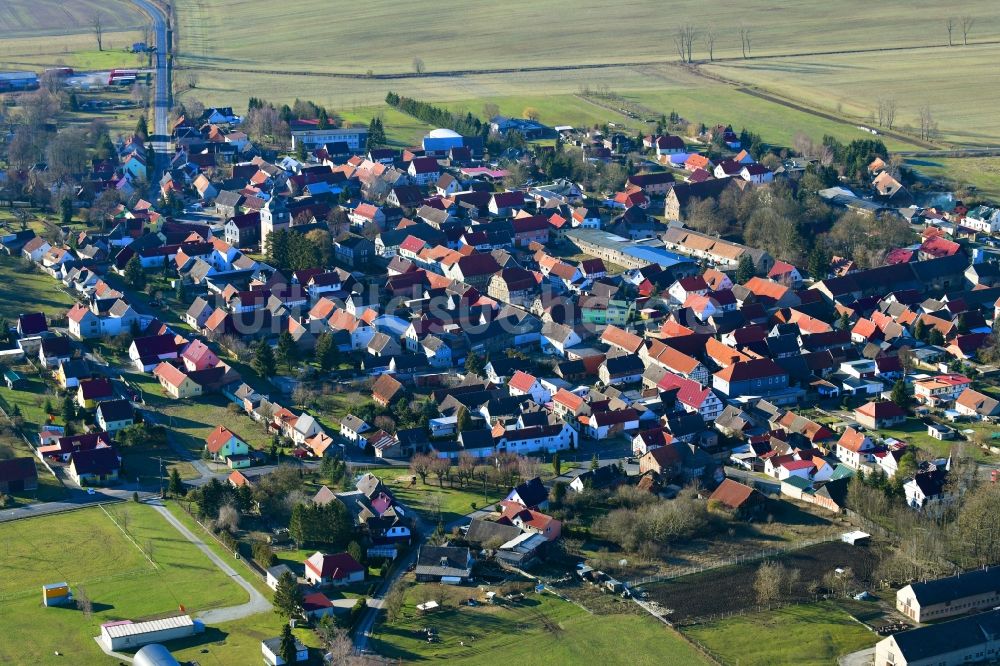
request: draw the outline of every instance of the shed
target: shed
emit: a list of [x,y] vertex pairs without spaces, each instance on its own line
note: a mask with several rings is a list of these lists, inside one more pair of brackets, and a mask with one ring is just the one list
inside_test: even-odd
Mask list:
[[48,584],[42,586],[43,598],[43,602],[44,606],[49,606],[66,605],[73,602],[73,596],[68,582],[61,582],[59,583]]
[[151,643],[171,640],[193,636],[196,632],[196,626],[190,615],[180,615],[144,622],[135,622],[128,620],[105,623],[101,625],[101,633],[100,640],[105,647],[111,650],[131,649]]
[[841,540],[844,542],[855,546],[868,545],[871,540],[871,535],[865,532],[858,530],[847,532],[841,535]]

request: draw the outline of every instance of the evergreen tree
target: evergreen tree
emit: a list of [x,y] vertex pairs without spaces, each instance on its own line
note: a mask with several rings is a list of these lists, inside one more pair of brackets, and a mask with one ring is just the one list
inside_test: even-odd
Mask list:
[[261,340],[255,347],[254,352],[254,357],[251,364],[254,370],[262,377],[270,377],[276,374],[277,365],[275,360],[274,353],[270,345]]
[[940,330],[935,327],[930,327],[927,337],[927,342],[931,345],[939,346],[944,344],[945,340],[943,335]]
[[339,364],[339,351],[332,334],[324,332],[318,337],[314,351],[315,361],[324,372],[332,369]]
[[46,397],[43,407],[43,410],[46,415],[50,415],[54,413],[54,408],[50,398]]
[[179,304],[184,304],[186,301],[186,289],[184,284],[181,279],[177,279],[175,285],[175,297]]
[[923,341],[927,341],[927,328],[925,323],[922,318],[918,318],[914,326],[913,331],[913,337],[918,340]]
[[286,623],[283,627],[279,651],[281,658],[285,664],[296,664],[296,653],[297,653],[295,640],[290,625]]
[[179,497],[185,494],[183,483],[179,474],[177,468],[172,468],[169,476],[168,489],[169,494],[175,497]]
[[289,523],[289,534],[298,547],[305,542],[307,534],[307,517],[306,515],[307,509],[305,505],[298,503],[293,507]]
[[474,352],[469,352],[469,353],[465,361],[465,368],[467,372],[476,375],[480,375],[485,367],[487,361],[483,356]]
[[138,254],[134,254],[129,259],[126,265],[124,273],[124,281],[126,285],[135,290],[140,291],[144,289],[146,285],[146,277],[139,258]]
[[561,462],[560,457],[558,452],[554,452],[552,458],[551,462],[555,475],[557,476],[561,475]]
[[72,395],[67,393],[63,400],[61,413],[64,423],[68,423],[74,420],[76,416],[76,410]]
[[73,209],[72,199],[68,196],[62,198],[60,202],[60,210],[61,224],[64,226],[71,224],[74,210]]
[[328,115],[325,109],[321,109],[318,116],[317,129],[329,129],[330,124]]
[[276,613],[289,618],[297,614],[302,602],[302,593],[294,575],[290,572],[285,572],[279,577],[273,597],[273,605]]
[[808,264],[807,268],[811,277],[816,280],[824,280],[829,271],[830,259],[824,248],[816,245],[810,253],[808,259]]
[[895,382],[891,392],[891,401],[903,409],[907,409],[911,403],[912,397],[910,390],[910,386],[902,379],[900,379]]
[[74,112],[79,111],[79,104],[77,96],[75,92],[72,92],[69,97],[70,110]]
[[298,347],[290,333],[286,330],[280,334],[277,345],[277,359],[286,366],[287,370],[290,372],[299,359],[299,351]]
[[594,453],[591,461],[590,470],[593,471],[599,469],[599,461],[597,453]]
[[144,140],[148,137],[148,125],[146,116],[143,114],[138,118],[135,130],[135,134],[140,137]]
[[742,284],[746,282],[755,275],[755,267],[752,259],[748,253],[744,253],[739,260],[736,273],[736,282]]

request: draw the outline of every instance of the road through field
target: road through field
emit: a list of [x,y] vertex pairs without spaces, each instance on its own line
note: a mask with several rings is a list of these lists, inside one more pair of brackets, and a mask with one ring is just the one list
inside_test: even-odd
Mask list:
[[148,503],[169,522],[174,528],[199,549],[202,553],[235,582],[248,592],[250,599],[247,603],[235,606],[208,610],[199,614],[199,618],[210,624],[215,624],[238,620],[251,615],[268,611],[272,608],[271,603],[251,584],[227,562],[220,557],[167,510],[160,500],[153,500]]

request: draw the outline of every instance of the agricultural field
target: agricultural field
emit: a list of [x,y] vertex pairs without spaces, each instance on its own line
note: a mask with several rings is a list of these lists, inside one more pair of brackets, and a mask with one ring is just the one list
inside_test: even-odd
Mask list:
[[81,33],[90,35],[93,16],[100,12],[105,34],[140,28],[147,19],[132,3],[125,0],[72,0],[68,2],[57,0],[5,0],[0,15],[0,34],[6,38],[27,37],[45,35],[63,35]]
[[[749,563],[725,567],[645,586],[650,598],[671,611],[669,618],[679,624],[728,612],[752,609],[757,605],[753,583],[760,562]],[[783,601],[809,602],[815,600],[816,594],[807,588],[813,580],[822,586],[822,578],[838,567],[850,567],[856,579],[862,581],[870,579],[877,561],[874,552],[868,549],[854,547],[837,540],[799,550],[774,559],[789,569],[799,569],[801,585],[781,595]]]
[[[460,664],[480,664],[536,663],[542,653],[546,664],[621,663],[623,642],[630,644],[628,663],[678,665],[707,663],[701,655],[672,631],[647,616],[637,615],[590,615],[578,607],[547,594],[528,594],[523,601],[498,606],[482,605],[471,607],[458,605],[460,597],[481,596],[480,591],[469,588],[443,588],[437,585],[414,585],[408,591],[402,619],[392,624],[381,624],[373,634],[372,648],[390,659],[408,662],[429,660]],[[442,603],[442,610],[428,615],[420,615],[415,608],[416,604],[433,599]],[[429,644],[421,630],[425,626],[437,631],[437,640]]]
[[[0,553],[6,574],[0,584],[0,598],[4,599],[0,620],[8,635],[32,635],[32,640],[0,641],[0,660],[6,663],[63,664],[66,659],[55,654],[74,655],[75,663],[115,663],[104,658],[93,640],[103,622],[125,618],[132,619],[176,611],[182,604],[190,613],[244,603],[249,595],[232,582],[149,506],[128,503],[89,508],[51,516],[26,519],[0,525]],[[88,615],[75,608],[44,608],[39,599],[41,584],[68,581],[79,600],[83,594],[91,601],[92,613]]]
[[821,666],[836,663],[837,657],[872,646],[881,638],[834,604],[824,602],[815,604],[787,606],[776,610],[739,616],[712,623],[684,628],[684,633],[695,639],[726,663],[737,663],[749,666],[780,663]]
[[[261,3],[236,5],[222,0],[180,0],[177,4],[183,64],[205,68],[259,67],[263,69],[387,74],[414,72],[413,57],[422,59],[427,72],[478,69],[669,61],[677,57],[669,27],[690,22],[694,27],[707,28],[703,4],[693,0],[673,0],[668,7],[650,0],[634,0],[617,4],[612,12],[599,0],[574,2],[517,0],[501,5],[478,3],[449,6],[446,10],[427,2],[399,3],[377,0],[346,8],[331,25],[326,3],[313,0],[298,2],[294,13],[280,5]],[[711,27],[716,33],[715,58],[729,58],[741,55],[739,28],[745,25],[753,36],[752,56],[860,48],[913,46],[915,33],[923,37],[918,44],[940,44],[945,38],[943,23],[939,31],[917,30],[951,15],[951,8],[928,0],[907,3],[907,12],[901,16],[897,3],[878,5],[852,0],[834,6],[814,0],[779,6],[765,0],[751,0],[738,11],[712,16]],[[962,11],[980,17],[973,38],[987,40],[997,29],[989,0],[964,1]],[[699,39],[694,56],[707,58],[707,52]],[[309,58],[301,58],[301,43],[312,44]],[[366,49],[365,44],[392,44],[392,48]],[[622,49],[621,34],[630,34],[628,48]],[[262,24],[274,27],[262,34],[254,27]],[[505,26],[505,32],[498,34],[497,26]]]
[[[1000,73],[993,64],[1000,58],[1000,46],[971,44],[967,47],[940,48],[883,53],[859,53],[781,58],[765,58],[703,65],[706,71],[763,88],[775,93],[808,103],[824,110],[849,115],[869,124],[871,114],[876,111],[879,97],[894,97],[898,105],[896,124],[899,128],[917,127],[920,106],[928,105],[937,124],[940,140],[960,146],[994,144],[1000,137],[1000,118],[992,112],[1000,101]],[[988,27],[984,24],[980,38],[985,39]],[[956,99],[968,99],[968,103],[952,103]],[[974,97],[969,96],[969,90],[975,90]],[[943,26],[939,35],[946,37]]]
[[934,180],[943,182],[956,189],[975,189],[975,195],[990,200],[1000,199],[1000,158],[993,157],[946,158],[924,157],[906,158],[905,165]]

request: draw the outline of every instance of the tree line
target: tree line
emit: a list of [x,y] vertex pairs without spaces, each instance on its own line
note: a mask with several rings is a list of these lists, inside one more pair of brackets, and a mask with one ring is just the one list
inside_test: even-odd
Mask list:
[[458,116],[447,109],[411,98],[399,95],[391,91],[386,94],[385,100],[388,105],[430,125],[437,127],[449,128],[464,136],[486,136],[489,132],[489,125],[474,116],[469,112],[464,116]]

